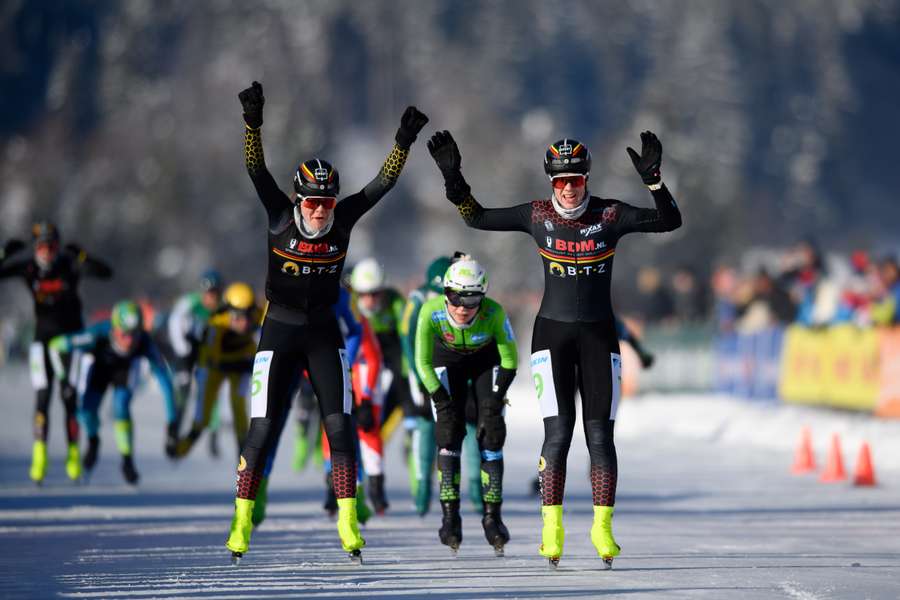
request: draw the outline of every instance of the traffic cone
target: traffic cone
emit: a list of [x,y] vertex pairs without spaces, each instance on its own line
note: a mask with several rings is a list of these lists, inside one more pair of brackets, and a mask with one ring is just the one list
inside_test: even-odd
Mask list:
[[811,431],[809,427],[804,427],[801,433],[800,441],[795,453],[795,459],[791,471],[794,474],[803,474],[815,471],[816,467],[811,438]]
[[843,464],[841,446],[838,434],[833,434],[832,439],[831,447],[829,451],[825,468],[820,477],[820,481],[827,483],[847,480],[847,476]]
[[876,482],[873,465],[872,463],[869,444],[863,441],[859,454],[855,470],[854,485],[859,486],[875,486]]

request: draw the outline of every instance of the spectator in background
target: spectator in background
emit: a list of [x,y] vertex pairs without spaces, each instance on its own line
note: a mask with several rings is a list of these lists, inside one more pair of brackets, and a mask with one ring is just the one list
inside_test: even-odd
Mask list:
[[832,321],[837,311],[839,299],[839,289],[827,280],[823,258],[816,244],[810,239],[805,239],[788,251],[783,260],[783,269],[778,282],[780,286],[788,291],[794,304],[798,307],[796,319],[799,323],[810,326],[827,324]]
[[713,315],[717,329],[721,333],[730,332],[734,330],[738,314],[738,308],[736,300],[738,285],[738,277],[736,271],[733,267],[721,265],[716,268],[711,278],[711,286],[714,300]]
[[765,329],[774,325],[786,325],[794,319],[796,309],[789,295],[770,275],[765,269],[760,269],[752,280],[750,298],[741,308],[741,317],[737,327],[743,332],[749,333]]
[[878,279],[877,268],[870,259],[868,253],[861,250],[857,250],[852,253],[850,261],[851,270],[849,275],[841,287],[840,300],[834,321],[838,323],[853,323],[860,326],[868,326],[872,323],[870,313],[872,302],[878,293]]
[[691,323],[699,321],[706,317],[706,300],[704,291],[699,284],[696,275],[689,266],[681,266],[674,273],[671,280],[672,292],[673,316],[683,323]]
[[874,300],[871,311],[872,322],[877,325],[888,326],[900,323],[900,315],[898,311],[900,307],[900,267],[894,257],[886,257],[879,262],[878,269],[878,289],[877,296]]
[[672,298],[662,284],[662,277],[659,269],[652,267],[643,267],[638,270],[637,279],[638,294],[634,307],[636,312],[643,321],[650,322],[669,319],[672,314]]

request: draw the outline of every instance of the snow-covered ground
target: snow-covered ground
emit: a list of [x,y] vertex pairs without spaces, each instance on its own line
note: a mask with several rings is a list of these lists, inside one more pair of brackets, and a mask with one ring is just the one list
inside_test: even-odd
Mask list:
[[[133,490],[121,483],[106,403],[102,457],[90,485],[74,486],[64,479],[61,405],[54,399],[51,416],[51,470],[41,490],[28,483],[33,399],[24,367],[0,369],[0,394],[5,422],[0,439],[0,597],[153,598],[342,598],[650,598],[803,598],[900,598],[900,424],[848,414],[782,406],[757,406],[714,396],[629,398],[620,408],[617,429],[620,471],[615,530],[623,551],[612,572],[601,572],[588,538],[592,512],[583,434],[578,429],[570,457],[566,504],[566,548],[559,570],[551,572],[537,552],[540,528],[538,500],[528,495],[542,436],[536,403],[520,381],[511,394],[504,514],[513,537],[505,558],[494,558],[481,533],[479,519],[470,510],[464,516],[465,541],[457,559],[437,542],[438,508],[422,520],[411,511],[396,439],[390,447],[389,488],[392,507],[387,517],[372,520],[363,532],[368,542],[364,566],[350,566],[340,550],[334,524],[321,514],[322,474],[311,470],[299,475],[290,470],[290,440],[285,439],[271,486],[270,517],[256,533],[241,567],[231,567],[224,544],[231,514],[234,442],[223,436],[223,459],[211,460],[203,443],[187,461],[173,465],[162,456],[163,410],[152,381],[134,401],[139,488]],[[843,435],[845,465],[852,470],[860,440],[870,442],[880,486],[873,488],[818,483],[815,477],[788,474],[802,425],[811,426],[820,465],[832,431]]]

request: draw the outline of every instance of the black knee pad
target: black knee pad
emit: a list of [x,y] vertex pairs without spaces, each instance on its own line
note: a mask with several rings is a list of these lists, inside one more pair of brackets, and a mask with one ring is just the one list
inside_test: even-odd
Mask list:
[[355,454],[353,439],[352,424],[349,415],[342,413],[335,413],[326,416],[323,423],[330,447],[332,452],[350,454]]
[[496,451],[502,450],[505,440],[507,431],[504,419],[502,413],[495,411],[491,411],[481,416],[478,426],[478,442],[481,450]]
[[437,447],[457,451],[461,449],[462,442],[465,436],[465,422],[458,417],[450,402],[440,403],[435,405],[435,410],[437,414],[437,418],[435,426],[435,439]]
[[260,450],[266,447],[274,428],[273,420],[268,418],[252,418],[250,424],[245,441],[245,449],[251,449]]
[[551,417],[544,419],[544,427],[545,435],[542,450],[542,455],[547,461],[556,462],[565,462],[571,442],[572,435],[574,427],[575,417],[566,415],[558,415],[560,416]]
[[606,465],[615,462],[616,457],[615,452],[613,430],[614,432],[614,421],[610,420],[591,420],[584,422],[585,432],[591,463],[595,465]]

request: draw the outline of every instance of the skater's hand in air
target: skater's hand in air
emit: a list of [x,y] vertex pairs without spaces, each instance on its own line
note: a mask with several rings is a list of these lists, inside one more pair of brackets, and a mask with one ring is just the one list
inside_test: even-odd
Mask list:
[[460,171],[461,167],[461,155],[455,141],[449,131],[444,130],[436,132],[427,143],[427,147],[438,167],[445,177],[449,175]]
[[0,251],[0,260],[2,260],[24,249],[25,245],[23,242],[17,239],[9,239]]
[[656,135],[649,131],[641,132],[642,147],[640,156],[632,147],[627,147],[627,152],[633,163],[637,171],[646,185],[653,185],[658,184],[661,180],[660,170],[662,154],[662,146]]
[[83,250],[78,244],[73,243],[69,243],[64,246],[64,250],[68,253],[76,257],[80,256]]
[[244,111],[243,115],[246,125],[253,129],[259,128],[263,122],[263,108],[265,101],[262,86],[259,82],[254,81],[250,87],[240,92],[238,96]]
[[408,106],[401,118],[401,123],[394,139],[401,148],[408,149],[416,139],[418,134],[428,121],[428,117],[413,106]]
[[363,431],[368,432],[375,428],[375,419],[373,409],[373,405],[371,399],[363,398],[358,406],[356,415],[357,419],[357,423]]
[[66,354],[69,350],[69,346],[68,341],[65,335],[58,335],[51,339],[48,345],[48,349],[53,352],[57,354]]
[[168,424],[165,445],[165,454],[170,458],[177,458],[178,431],[177,423],[173,422]]

